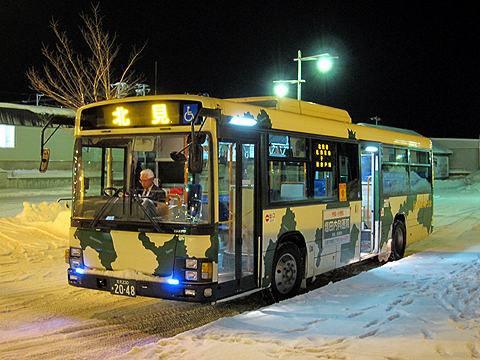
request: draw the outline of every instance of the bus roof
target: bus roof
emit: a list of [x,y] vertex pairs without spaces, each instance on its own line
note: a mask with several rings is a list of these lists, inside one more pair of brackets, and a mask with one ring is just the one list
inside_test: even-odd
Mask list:
[[351,119],[347,111],[340,109],[318,104],[284,97],[279,97],[268,96],[264,97],[250,97],[244,98],[224,99],[228,101],[248,104],[271,109],[304,115],[343,122],[351,123]]
[[[250,97],[246,98],[224,99],[222,109],[225,115],[239,116],[248,111],[253,115],[262,109],[266,110],[270,118],[273,129],[292,131],[351,139],[428,149],[431,149],[431,141],[427,138],[413,132],[397,128],[378,127],[352,123],[351,119],[347,111],[318,104],[288,98],[270,97]],[[285,113],[296,114],[287,116]]]

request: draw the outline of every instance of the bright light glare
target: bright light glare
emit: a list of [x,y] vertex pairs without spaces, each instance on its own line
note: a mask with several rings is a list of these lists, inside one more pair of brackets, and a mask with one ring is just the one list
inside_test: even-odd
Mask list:
[[179,280],[177,279],[171,279],[173,278],[167,280],[167,282],[168,284],[173,285],[177,285],[179,284]]
[[257,121],[255,119],[249,118],[240,117],[236,116],[237,117],[233,117],[230,121],[231,124],[245,126],[252,126],[256,125]]
[[378,151],[378,148],[374,146],[367,146],[365,150],[369,152],[374,152]]
[[75,271],[76,273],[81,274],[85,274],[85,269],[83,268],[76,268]]
[[330,59],[329,59],[324,58],[319,60],[318,65],[320,69],[320,70],[324,72],[329,70],[332,66],[332,61],[331,63]]
[[275,92],[278,96],[283,97],[287,94],[288,90],[287,86],[283,85],[279,85],[275,87]]

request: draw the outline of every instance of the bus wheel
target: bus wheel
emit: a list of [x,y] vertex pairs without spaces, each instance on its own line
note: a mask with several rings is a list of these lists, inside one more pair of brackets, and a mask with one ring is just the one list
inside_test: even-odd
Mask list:
[[405,224],[401,221],[397,220],[394,224],[392,234],[392,238],[390,260],[395,261],[403,258],[405,252],[406,242],[406,229]]
[[273,266],[273,271],[272,294],[276,301],[280,301],[294,296],[298,293],[303,276],[303,259],[299,249],[294,243],[287,243],[280,246],[275,255],[275,260]]

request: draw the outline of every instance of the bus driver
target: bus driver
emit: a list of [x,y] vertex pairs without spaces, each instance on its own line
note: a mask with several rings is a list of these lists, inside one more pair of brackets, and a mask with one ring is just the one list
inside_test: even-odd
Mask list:
[[140,177],[140,182],[143,188],[143,192],[141,193],[141,197],[151,199],[156,205],[158,213],[161,216],[165,215],[167,211],[166,204],[165,206],[166,196],[165,191],[161,188],[154,184],[154,175],[153,171],[149,169],[141,170]]

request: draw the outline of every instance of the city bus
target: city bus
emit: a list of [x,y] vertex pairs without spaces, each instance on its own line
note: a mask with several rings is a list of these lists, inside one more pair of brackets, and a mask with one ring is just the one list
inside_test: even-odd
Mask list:
[[[142,296],[193,302],[216,302],[268,288],[277,301],[293,297],[319,274],[372,257],[384,261],[401,259],[408,244],[418,241],[433,232],[432,147],[429,138],[352,123],[348,111],[289,98],[261,97],[226,99],[188,95],[161,95],[108,100],[84,106],[78,110],[75,122],[73,172],[73,196],[69,246],[66,253],[68,283],[73,286],[106,291],[123,296]],[[154,174],[153,182],[165,195],[160,202],[142,195],[139,172],[149,168]]]

